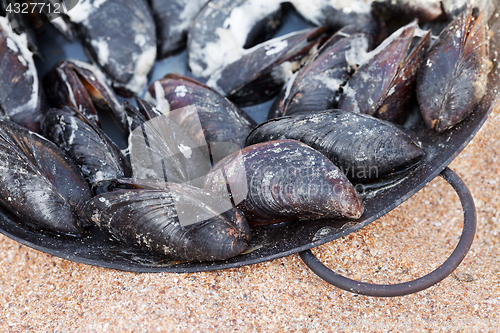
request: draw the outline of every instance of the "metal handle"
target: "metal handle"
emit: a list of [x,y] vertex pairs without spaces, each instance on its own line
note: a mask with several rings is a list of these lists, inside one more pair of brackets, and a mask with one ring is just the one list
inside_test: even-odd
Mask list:
[[449,258],[440,266],[432,272],[422,277],[412,281],[403,283],[387,285],[383,285],[360,282],[342,276],[337,274],[322,264],[310,250],[302,251],[300,255],[305,264],[315,273],[325,281],[335,286],[344,290],[363,295],[381,297],[392,297],[401,296],[421,291],[428,288],[444,279],[454,271],[466,256],[472,244],[474,238],[476,227],[476,212],[474,202],[471,194],[467,187],[459,177],[452,170],[447,167],[440,174],[454,189],[457,193],[460,199],[464,213],[464,219],[462,235],[455,249]]

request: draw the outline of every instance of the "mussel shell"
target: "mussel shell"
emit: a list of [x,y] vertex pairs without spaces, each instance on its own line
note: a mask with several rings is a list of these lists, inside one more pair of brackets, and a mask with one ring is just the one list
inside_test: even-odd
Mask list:
[[[250,230],[248,224],[242,214],[228,202],[200,189],[183,184],[167,184],[168,190],[137,189],[133,190],[118,190],[98,195],[80,206],[80,210],[90,221],[120,240],[138,246],[146,251],[152,251],[169,257],[175,260],[202,261],[227,259],[236,256],[247,249],[250,238]],[[195,221],[185,221],[186,218],[195,218]]]
[[70,106],[78,110],[88,119],[93,123],[100,126],[97,110],[105,112],[111,117],[120,128],[125,129],[127,124],[126,114],[108,84],[106,77],[96,66],[77,60],[62,60],[57,63],[46,75],[44,79],[44,86],[49,102],[56,107],[61,108],[65,106]]
[[280,24],[281,10],[281,1],[271,0],[212,0],[200,11],[188,33],[187,51],[189,68],[195,76],[206,78],[213,74],[217,69],[238,59],[242,54],[245,47],[250,47],[268,38],[276,31]]
[[423,159],[425,153],[406,131],[392,123],[378,119],[368,115],[339,110],[330,110],[311,114],[304,114],[270,120],[260,125],[251,132],[246,141],[247,146],[274,140],[289,139],[298,140],[319,151],[338,167],[353,183],[364,182],[384,177],[411,167]]
[[367,62],[361,66],[352,76],[345,87],[339,102],[339,109],[363,113],[375,116],[379,118],[396,122],[402,122],[407,116],[418,69],[422,61],[422,57],[430,42],[430,33],[426,34],[415,47],[413,52],[408,53],[417,28],[416,20],[395,32],[374,50],[369,53]]
[[356,33],[351,35],[347,35],[341,29],[341,33],[336,34],[331,37],[306,64],[300,71],[285,95],[285,99],[283,103],[283,115],[290,115],[302,112],[320,111],[335,108],[338,103],[338,99],[341,94],[341,90],[347,81],[357,65],[355,57],[356,54],[366,53],[371,49],[372,43],[372,39],[369,35],[362,33]]
[[[192,140],[199,146],[207,143],[231,143],[238,147],[242,148],[247,135],[256,125],[255,121],[250,118],[246,113],[231,102],[210,88],[190,78],[174,74],[168,74],[162,79],[153,83],[149,88],[149,93],[156,101],[157,105],[161,105],[162,101],[167,101],[172,111],[170,116],[173,121],[183,128],[191,131],[189,134]],[[190,108],[184,108],[190,105],[198,106],[196,109]],[[202,131],[197,131],[198,125],[201,122]],[[196,115],[192,112],[196,110]],[[227,153],[233,153],[233,150]],[[163,96],[156,95],[163,94]]]
[[79,202],[90,199],[91,194],[87,183],[81,174],[79,168],[56,145],[39,135],[6,120],[0,119],[0,204],[33,227],[47,229],[65,234],[80,234],[83,230],[83,225],[75,211],[75,207]]
[[419,22],[428,22],[439,18],[443,13],[440,0],[412,1],[414,0],[374,0],[372,3],[373,10],[387,21],[392,20],[408,22],[418,17]]
[[186,45],[187,37],[187,33],[192,22],[198,13],[206,4],[209,0],[151,0],[150,3],[155,21],[157,30],[157,40],[158,58],[164,58],[182,49]]
[[437,40],[431,48],[424,60],[424,64],[418,74],[417,83],[417,98],[426,126],[440,132],[452,127],[470,114],[486,92],[489,56],[489,48],[486,17],[483,11],[475,20],[472,15],[472,9],[469,8],[448,25],[442,32]]
[[264,225],[289,220],[327,218],[343,216],[356,219],[360,217],[363,212],[363,203],[359,195],[343,173],[323,155],[305,144],[294,140],[278,140],[258,144],[247,147],[227,157],[214,166],[206,177],[204,187],[207,191],[211,192],[221,197],[229,197],[236,207],[241,210],[251,225]]
[[[197,114],[197,107],[193,105],[173,111],[169,114],[160,115],[148,120],[140,113],[138,118],[144,121],[129,134],[129,151],[134,179],[181,183],[189,183],[201,186],[203,178],[213,164],[211,157],[211,146],[205,140],[198,144],[193,141],[183,127],[174,122],[171,116],[178,111],[183,112],[185,108],[194,110],[186,113]],[[199,119],[195,131],[203,133]],[[232,149],[237,150],[238,146]]]
[[54,109],[49,110],[44,119],[42,126],[42,131],[44,136],[56,144],[66,152],[80,168],[82,173],[90,185],[103,179],[111,179],[131,176],[131,166],[121,151],[105,133],[82,116],[78,116],[77,111],[72,112],[70,108],[65,108],[64,110]]
[[0,71],[2,75],[0,82],[0,113],[6,116],[14,122],[30,129],[35,132],[39,132],[39,127],[45,106],[45,100],[39,80],[32,53],[28,49],[28,45],[27,38],[25,33],[19,35],[13,32],[9,22],[7,18],[0,17],[0,60]]
[[80,0],[77,6],[67,13],[70,20],[75,24],[84,45],[90,56],[96,63],[110,78],[116,91],[123,96],[130,97],[133,93],[140,94],[147,84],[147,75],[153,66],[156,58],[156,29],[150,9],[144,0]]
[[293,33],[270,40],[246,51],[242,57],[213,73],[206,84],[225,96],[236,104],[242,106],[250,106],[264,102],[276,96],[287,81],[300,66],[302,62],[310,56],[309,50],[319,46],[320,40],[319,38],[325,30],[323,27]]

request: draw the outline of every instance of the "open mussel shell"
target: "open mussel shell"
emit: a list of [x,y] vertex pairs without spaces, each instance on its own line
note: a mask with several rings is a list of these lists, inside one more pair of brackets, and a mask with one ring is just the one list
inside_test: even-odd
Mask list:
[[317,150],[323,154],[331,161],[353,182],[363,182],[384,177],[411,167],[421,161],[425,154],[422,148],[403,129],[388,122],[367,115],[338,110],[331,110],[317,113],[272,119],[260,125],[251,132],[246,141],[247,146],[274,140],[291,139],[300,141]]
[[182,49],[186,45],[187,37],[187,33],[193,20],[198,13],[206,4],[209,0],[151,0],[150,3],[156,25],[158,58],[164,58]]
[[276,140],[247,147],[227,157],[214,166],[206,176],[204,189],[221,197],[228,198],[241,210],[251,225],[264,225],[289,220],[328,218],[341,216],[356,219],[360,217],[363,212],[363,203],[359,195],[343,173],[323,155],[310,147],[298,141],[292,140]]
[[412,50],[409,50],[418,27],[415,21],[396,31],[375,49],[366,55],[367,59],[366,63],[360,66],[350,79],[344,88],[339,103],[339,109],[369,114],[382,119],[400,123],[404,121],[410,110],[410,106],[414,88],[416,83],[417,72],[421,65],[423,56],[430,44],[430,32],[420,39]]
[[[194,142],[199,145],[210,143],[230,143],[242,148],[247,135],[256,125],[255,121],[250,118],[246,113],[217,92],[193,79],[184,76],[173,74],[168,74],[162,79],[153,83],[149,88],[149,93],[159,110],[164,113],[167,106],[171,110],[171,119],[188,132]],[[197,108],[184,108],[191,105]]]
[[134,93],[139,94],[147,85],[147,75],[153,66],[156,58],[156,31],[154,21],[149,8],[145,0],[80,0],[74,8],[66,13],[71,21],[75,26],[89,55],[95,62],[107,75],[113,83],[113,87],[120,94],[128,97]]
[[100,180],[127,177],[131,177],[131,167],[129,162],[118,147],[113,142],[100,128],[92,124],[81,114],[77,110],[66,107],[62,110],[56,109],[52,109],[48,111],[42,124],[42,131],[43,135],[64,150],[80,168],[82,173],[90,185]]
[[0,71],[2,75],[0,82],[0,114],[17,123],[33,131],[38,132],[40,123],[45,106],[45,100],[33,58],[33,54],[28,48],[28,42],[26,32],[19,35],[14,32],[11,27],[8,19],[4,17],[0,17],[0,57],[2,60],[0,67]]
[[227,200],[222,199],[201,189],[183,184],[169,184],[162,185],[163,189],[120,189],[98,195],[87,202],[80,205],[79,209],[91,223],[95,224],[120,240],[138,247],[145,251],[157,253],[173,260],[199,261],[222,260],[236,256],[247,249],[250,238],[250,230],[248,224],[242,214]]
[[417,97],[423,118],[427,126],[439,132],[449,129],[469,115],[485,94],[489,69],[489,48],[487,23],[484,10],[477,18],[472,16],[472,9],[467,9],[444,29],[424,59],[424,64],[418,74],[417,89]]
[[293,33],[267,41],[248,50],[237,60],[225,66],[214,72],[207,82],[208,85],[238,105],[248,106],[264,102],[276,96],[284,85],[310,55],[309,50],[319,47],[320,37],[326,28],[316,28]]
[[105,75],[96,67],[90,64],[77,60],[64,60],[58,62],[46,75],[44,79],[44,86],[49,102],[56,107],[61,108],[65,106],[70,106],[78,110],[88,119],[95,124],[99,126],[98,110],[105,112],[113,119],[118,126],[125,130],[127,123],[126,114],[108,84]]
[[363,33],[357,33],[349,34],[352,28],[341,30],[330,38],[308,61],[299,71],[296,77],[289,83],[290,87],[286,86],[283,102],[280,103],[278,107],[282,111],[273,111],[277,114],[290,115],[302,112],[320,111],[335,108],[337,105],[343,87],[356,67],[361,61],[355,57],[360,54],[366,54],[372,47],[372,39],[370,35]]
[[0,119],[0,191],[0,204],[32,227],[46,229],[64,234],[80,234],[83,230],[83,225],[75,211],[75,207],[79,202],[90,199],[91,195],[89,188],[79,169],[56,145],[39,135],[6,120]]

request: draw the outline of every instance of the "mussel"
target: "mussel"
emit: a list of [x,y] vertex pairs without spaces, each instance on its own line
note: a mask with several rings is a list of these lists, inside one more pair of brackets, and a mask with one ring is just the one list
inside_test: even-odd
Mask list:
[[384,20],[409,21],[418,18],[419,22],[425,22],[432,21],[443,15],[441,0],[427,0],[423,1],[405,0],[373,0],[372,7]]
[[[183,128],[173,121],[171,116],[177,112],[197,115],[198,108],[193,105],[176,110],[166,114],[162,114],[146,101],[138,100],[139,110],[131,105],[126,106],[129,117],[135,129],[130,132],[128,149],[135,179],[142,180],[182,183],[187,183],[201,187],[205,175],[213,164],[212,155],[216,150],[213,146],[208,144],[203,138],[197,143],[193,141],[189,135],[190,131],[199,133],[203,136],[200,121],[188,123],[194,127]],[[231,150],[239,150],[238,145]]]
[[66,152],[80,168],[82,173],[90,185],[100,180],[127,177],[131,177],[131,167],[128,161],[117,146],[109,138],[101,129],[93,124],[75,109],[65,106],[62,110],[58,109],[52,109],[48,111],[42,124],[42,132],[44,136],[56,144]]
[[342,29],[330,38],[308,61],[293,80],[287,85],[283,99],[276,102],[271,111],[275,113],[274,117],[284,115],[290,115],[302,112],[308,112],[326,110],[336,107],[343,87],[354,70],[363,59],[357,59],[357,55],[362,55],[367,53],[371,48],[373,43],[372,39],[368,34],[362,33],[357,33],[349,34],[350,29]]
[[317,49],[321,41],[320,37],[326,28],[317,28],[292,33],[262,43],[247,51],[237,60],[225,66],[214,72],[207,82],[208,85],[238,105],[243,106],[248,106],[264,102],[276,96],[284,85],[310,56],[310,51]]
[[115,90],[125,96],[129,96],[133,93],[140,94],[147,84],[147,76],[154,64],[156,57],[156,34],[154,21],[149,8],[144,0],[80,0],[78,4],[71,10],[67,12],[70,22],[74,23],[81,38],[91,58],[106,73],[113,83]]
[[124,130],[127,126],[127,120],[125,112],[112,91],[105,76],[97,67],[79,60],[64,60],[58,62],[46,75],[44,79],[44,87],[49,102],[56,107],[61,108],[65,106],[70,106],[76,109],[80,112],[90,121],[99,126],[99,119],[97,110],[103,111],[109,114],[114,121]]
[[189,68],[196,77],[208,77],[220,68],[239,59],[244,52],[244,47],[248,48],[270,37],[280,24],[281,14],[281,1],[273,0],[212,0],[199,13],[188,33],[188,41],[187,45]]
[[421,65],[423,56],[430,44],[430,31],[425,34],[412,49],[410,47],[417,31],[418,26],[416,20],[396,31],[374,50],[367,54],[367,62],[360,66],[347,83],[343,89],[343,93],[340,99],[338,109],[359,112],[372,115],[379,118],[396,122],[404,121],[410,110],[410,106],[416,82],[417,72]]
[[229,198],[234,205],[243,212],[250,225],[263,225],[288,220],[328,218],[341,216],[356,219],[362,215],[364,209],[362,200],[352,185],[342,172],[321,153],[298,141],[292,140],[277,140],[253,145],[236,152],[222,160],[212,168],[205,178],[204,188],[208,191],[224,198]]
[[487,78],[489,70],[489,48],[487,24],[484,10],[476,18],[472,14],[472,9],[468,8],[445,28],[424,59],[424,64],[418,74],[417,89],[417,98],[425,123],[428,127],[440,132],[444,131],[454,126],[470,114],[486,92]]
[[166,256],[173,260],[201,261],[222,260],[236,256],[247,249],[250,238],[250,231],[249,226],[241,212],[232,206],[229,201],[217,197],[201,189],[184,184],[161,183],[156,186],[149,184],[143,188],[140,183],[135,182],[132,189],[119,189],[109,192],[100,194],[79,206],[79,211],[86,216],[89,222],[97,225],[121,241],[137,246],[146,251]]
[[251,132],[246,141],[247,146],[274,140],[291,139],[300,141],[317,150],[323,154],[331,161],[354,183],[369,181],[403,171],[417,164],[425,155],[424,151],[416,141],[403,129],[389,122],[368,115],[339,110],[331,110],[320,112],[284,117],[270,120],[260,125]]
[[158,58],[164,58],[182,49],[186,45],[187,35],[191,23],[200,10],[204,7],[209,0],[151,0],[150,3],[155,21],[157,34],[157,40]]
[[81,234],[85,225],[80,219],[75,210],[75,206],[82,201],[90,200],[91,196],[89,187],[78,168],[68,156],[54,144],[41,136],[7,120],[0,119],[0,204],[27,224],[38,229],[47,229],[63,234],[76,235]]
[[[190,78],[174,74],[168,74],[162,79],[153,83],[149,88],[149,98],[153,98],[153,100],[161,112],[165,113],[165,107],[170,109],[170,118],[187,132],[198,147],[208,143],[222,145],[231,144],[226,147],[230,149],[223,157],[228,155],[238,149],[243,147],[247,135],[257,124],[246,113],[231,102],[212,89]],[[184,108],[190,105],[196,106],[196,108]],[[224,148],[216,149],[222,153]]]
[[39,80],[32,53],[28,48],[27,36],[24,34],[18,35],[13,31],[7,18],[0,17],[0,71],[2,75],[0,82],[0,113],[16,123],[28,128],[33,131],[38,132],[40,123],[45,106],[45,101]]

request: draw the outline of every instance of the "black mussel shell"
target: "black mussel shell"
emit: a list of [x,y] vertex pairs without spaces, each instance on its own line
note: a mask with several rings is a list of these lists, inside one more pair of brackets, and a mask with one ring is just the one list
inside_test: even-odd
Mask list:
[[28,48],[27,38],[25,33],[18,35],[13,31],[7,18],[0,17],[0,59],[2,59],[0,66],[0,73],[2,73],[2,78],[0,81],[0,114],[5,116],[12,121],[30,129],[35,132],[39,132],[39,127],[45,106],[45,100],[33,58],[33,54]]
[[448,25],[442,32],[426,56],[422,67],[418,74],[417,87],[417,97],[421,112],[427,127],[442,132],[454,126],[470,114],[486,92],[487,78],[489,70],[489,48],[487,23],[483,11],[476,19],[472,15],[472,10],[469,8]]
[[372,9],[386,21],[395,20],[399,22],[409,22],[416,18],[422,23],[432,21],[437,19],[443,15],[441,4],[441,0],[413,1],[415,0],[374,0],[372,3]]
[[156,29],[151,12],[145,0],[80,0],[78,4],[67,13],[69,19],[75,26],[88,53],[95,62],[107,75],[111,80],[116,91],[121,95],[128,97],[134,93],[139,94],[147,85],[147,75],[153,67],[156,57]]
[[127,177],[131,177],[131,166],[121,151],[105,133],[98,127],[92,124],[77,111],[67,107],[62,110],[56,109],[49,110],[44,119],[42,126],[43,135],[64,150],[80,168],[81,172],[88,181],[90,185],[100,180]]
[[323,154],[334,164],[354,183],[364,182],[387,176],[406,169],[416,164],[423,159],[425,153],[406,131],[392,123],[367,115],[338,110],[331,110],[312,114],[304,114],[270,120],[260,125],[251,132],[246,141],[247,146],[274,140],[291,139],[300,141],[317,150]]
[[338,30],[347,25],[366,26],[372,25],[377,18],[373,15],[370,4],[363,0],[345,1],[314,1],[292,0],[290,1],[298,12],[308,21],[319,26],[327,26],[332,30]]
[[86,201],[92,197],[87,183],[81,174],[79,168],[56,145],[39,135],[6,120],[0,119],[0,204],[29,225],[38,228],[48,229],[59,233],[77,235],[83,231],[83,225],[75,211],[75,206],[81,201]]
[[[182,128],[199,147],[208,143],[221,146],[217,149],[223,156],[215,159],[218,160],[243,147],[246,136],[257,125],[247,114],[228,100],[210,88],[190,78],[174,74],[168,74],[162,79],[153,83],[149,88],[149,95],[155,99],[156,104],[160,111],[164,112],[161,107],[167,105],[171,109],[169,117]],[[230,149],[225,153],[226,148]],[[187,106],[195,106],[187,108]]]
[[317,28],[291,33],[287,35],[270,40],[246,51],[239,59],[225,66],[214,72],[207,82],[208,85],[238,105],[247,106],[258,104],[266,101],[276,96],[284,85],[300,67],[310,55],[310,51],[318,47],[321,40],[319,37],[323,34],[325,28]]
[[184,184],[164,184],[165,189],[158,190],[144,189],[121,189],[101,194],[96,196],[79,207],[80,211],[87,217],[88,221],[111,233],[117,239],[137,246],[146,251],[159,253],[175,260],[200,261],[223,260],[236,256],[247,249],[250,238],[250,230],[248,224],[240,211],[233,207],[230,202],[207,192],[201,189]]
[[[129,152],[134,178],[152,181],[187,183],[198,186],[202,186],[204,176],[213,164],[211,152],[212,146],[205,141],[197,143],[192,140],[184,128],[175,123],[171,117],[176,111],[182,112],[186,109],[193,109],[187,113],[198,114],[196,106],[188,106],[163,115],[158,115],[150,119],[143,116],[139,110],[135,110],[139,125],[129,134]],[[203,132],[199,120],[196,131]],[[153,108],[146,102],[142,101],[142,105],[148,108]],[[238,150],[237,146],[232,150]],[[130,105],[128,109],[133,110]]]
[[155,21],[157,34],[157,40],[158,58],[164,58],[171,55],[185,47],[187,39],[187,33],[192,22],[197,14],[206,4],[209,0],[151,0],[150,3]]
[[359,195],[343,173],[321,153],[298,141],[292,140],[278,140],[258,144],[247,147],[227,157],[216,164],[206,176],[204,188],[208,191],[222,197],[229,198],[243,213],[251,225],[263,225],[288,220],[327,218],[342,216],[355,219],[359,218],[363,212],[363,203]]
[[243,53],[245,48],[251,47],[271,37],[280,25],[281,19],[281,1],[241,0],[212,0],[199,12],[188,33],[187,53],[189,68],[195,76],[207,78],[220,68],[237,60]]
[[418,26],[415,21],[396,31],[381,44],[367,55],[367,62],[359,67],[345,86],[339,102],[339,109],[369,114],[382,119],[399,123],[403,122],[409,113],[418,70],[422,62],[422,58],[430,44],[430,32],[426,33],[415,46],[412,51],[409,51]]
[[365,54],[372,48],[372,37],[363,33],[348,34],[344,29],[334,35],[318,50],[298,73],[290,87],[287,87],[283,104],[283,115],[290,115],[302,112],[308,112],[325,110],[337,107],[342,88],[360,61],[355,57],[359,54]]
[[77,60],[62,60],[57,63],[46,75],[44,79],[44,86],[49,102],[56,107],[61,108],[65,106],[70,106],[78,110],[88,119],[95,124],[99,126],[98,110],[108,113],[118,126],[125,130],[127,122],[126,115],[122,107],[119,103],[110,87],[108,86],[106,77],[98,68],[90,64]]

